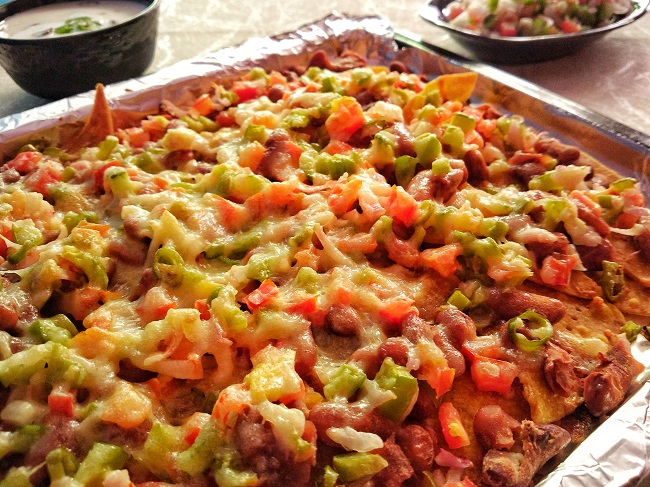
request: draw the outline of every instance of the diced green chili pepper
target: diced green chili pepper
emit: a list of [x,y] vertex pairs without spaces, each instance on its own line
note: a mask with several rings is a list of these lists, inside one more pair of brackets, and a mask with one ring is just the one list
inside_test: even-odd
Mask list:
[[612,182],[609,186],[609,188],[619,193],[627,189],[631,189],[636,185],[636,181],[631,178],[622,178]]
[[29,332],[43,342],[51,341],[63,344],[68,341],[71,337],[76,335],[78,331],[69,318],[63,314],[59,314],[49,318],[44,318],[34,321],[29,328]]
[[611,302],[614,302],[618,300],[623,292],[625,287],[625,280],[624,271],[622,265],[618,263],[610,261],[603,261],[602,264],[603,270],[600,283],[606,298]]
[[311,118],[308,110],[304,108],[296,108],[291,110],[290,110],[283,120],[282,124],[285,128],[294,129],[307,127],[311,123]]
[[324,467],[323,476],[323,481],[322,483],[323,487],[336,487],[337,481],[339,477],[338,473],[330,466],[328,465]]
[[134,193],[133,181],[132,182],[126,169],[120,166],[112,166],[107,169],[104,174],[105,181],[106,179],[111,192],[116,198],[125,198]]
[[153,153],[149,151],[145,151],[133,157],[132,162],[134,165],[146,172],[152,174],[160,172],[163,168],[163,167],[158,158]]
[[449,146],[450,152],[455,155],[459,155],[461,153],[465,138],[465,134],[461,128],[452,125],[448,125],[445,130],[441,137],[441,142]]
[[461,112],[455,112],[452,116],[449,122],[450,125],[458,127],[466,134],[470,131],[474,129],[476,121],[474,117]]
[[402,187],[406,187],[413,177],[415,173],[415,169],[417,164],[417,160],[413,157],[408,155],[404,155],[395,159],[395,176],[398,184],[402,186]]
[[202,427],[196,439],[190,448],[180,453],[177,457],[177,464],[179,468],[193,477],[195,477],[205,471],[215,459],[216,452],[222,439],[220,432],[214,420],[212,418]]
[[492,218],[485,218],[481,223],[480,233],[485,236],[493,238],[496,241],[503,241],[505,238],[509,230],[508,224],[504,221]]
[[314,233],[315,224],[307,224],[297,233],[289,239],[289,244],[293,247],[300,247],[302,244],[311,239]]
[[447,300],[447,303],[457,308],[461,311],[465,311],[471,306],[472,302],[463,292],[458,289],[456,289]]
[[317,292],[318,273],[313,269],[309,267],[301,267],[298,272],[295,279],[296,284],[311,293]]
[[217,468],[215,468],[214,477],[219,487],[254,487],[258,485],[259,481],[257,476],[254,472],[235,469],[231,464],[231,460],[227,459]]
[[377,454],[356,452],[333,456],[333,467],[340,477],[345,484],[376,474],[387,466],[388,462],[381,456]]
[[563,186],[555,181],[554,174],[551,170],[541,175],[533,177],[529,182],[528,187],[531,190],[538,190],[548,192],[562,191]]
[[383,389],[388,390],[394,393],[397,397],[380,405],[378,409],[384,416],[396,422],[401,422],[410,411],[418,394],[418,384],[417,380],[406,367],[395,364],[392,358],[388,357],[384,361],[374,380]]
[[8,256],[7,260],[12,264],[17,264],[34,248],[42,243],[43,243],[43,237],[40,231],[31,220],[22,220],[14,223],[12,227],[13,241],[21,246],[20,248]]
[[634,321],[629,320],[621,327],[620,331],[626,335],[626,337],[630,343],[634,342],[639,334],[643,331],[643,327],[635,323]]
[[252,142],[256,141],[264,145],[268,137],[266,131],[266,127],[262,125],[249,124],[246,129],[244,135],[244,139],[249,142]]
[[181,117],[181,120],[185,122],[187,124],[188,128],[198,133],[202,132],[204,128],[203,124],[198,120],[188,115],[186,115]]
[[174,287],[180,286],[183,280],[185,272],[185,264],[182,257],[180,255],[175,249],[168,247],[161,247],[154,255],[154,260],[152,270],[157,277],[170,285]]
[[64,214],[63,222],[70,233],[81,221],[85,221],[93,223],[99,223],[99,218],[96,212],[90,211],[83,211],[80,213],[76,213],[71,211]]
[[521,349],[525,351],[534,351],[538,349],[551,339],[553,332],[553,327],[551,323],[548,319],[534,311],[529,310],[512,319],[508,323],[508,331],[511,338],[516,345]]
[[335,76],[329,76],[321,79],[321,85],[322,83],[321,92],[325,93],[329,92],[333,93],[344,94],[345,92],[341,85],[338,81]]
[[431,163],[441,155],[442,151],[442,144],[434,134],[428,133],[417,136],[413,141],[413,145],[416,155],[417,162],[426,168],[429,168]]
[[64,246],[61,256],[83,271],[87,277],[90,284],[98,287],[102,289],[107,289],[109,280],[107,273],[99,258],[85,251],[79,250],[72,246]]
[[357,366],[353,364],[347,363],[341,366],[324,388],[324,394],[326,399],[331,400],[337,397],[348,399],[362,386],[366,379],[366,374]]
[[0,487],[33,487],[33,484],[29,480],[33,470],[26,467],[14,467],[9,469],[8,473],[0,483]]
[[73,453],[66,448],[60,447],[48,453],[45,460],[50,481],[60,479],[66,476],[73,476],[77,470],[78,466],[77,461]]
[[107,160],[118,146],[119,140],[116,136],[108,135],[104,141],[100,142],[96,156],[98,160]]
[[44,431],[43,426],[33,425],[26,425],[14,431],[4,431],[0,432],[0,459],[11,453],[27,453],[35,441],[41,436]]
[[431,171],[434,176],[442,176],[449,173],[451,170],[451,165],[449,160],[445,158],[441,158],[434,160],[431,164]]
[[83,485],[87,485],[95,481],[109,471],[121,469],[129,455],[121,448],[117,446],[109,444],[96,442],[80,465],[73,479]]

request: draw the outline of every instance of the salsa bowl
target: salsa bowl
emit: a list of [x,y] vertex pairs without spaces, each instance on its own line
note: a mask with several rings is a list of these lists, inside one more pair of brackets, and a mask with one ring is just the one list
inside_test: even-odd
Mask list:
[[99,83],[107,84],[138,76],[144,72],[151,63],[155,50],[158,25],[158,15],[160,0],[111,0],[107,1],[89,0],[14,0],[0,7],[0,63],[19,86],[31,94],[48,99],[58,99],[89,90]]
[[422,18],[447,31],[451,37],[464,46],[482,61],[503,64],[520,64],[544,61],[554,59],[576,52],[591,43],[601,38],[612,31],[632,23],[645,14],[649,7],[650,0],[632,0],[632,10],[626,15],[613,22],[603,26],[571,33],[564,33],[545,35],[515,36],[503,36],[495,34],[483,34],[477,31],[455,26],[446,19],[445,10],[452,0],[431,0],[421,7],[419,13]]

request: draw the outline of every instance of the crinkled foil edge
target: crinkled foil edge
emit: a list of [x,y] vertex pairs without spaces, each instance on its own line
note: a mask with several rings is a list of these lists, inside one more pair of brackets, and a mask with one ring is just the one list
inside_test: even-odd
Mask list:
[[[466,70],[467,66],[440,55],[414,48],[398,50],[390,23],[380,17],[354,17],[334,12],[329,16],[291,32],[272,37],[251,39],[236,47],[226,48],[210,54],[180,62],[150,75],[107,86],[106,91],[111,108],[146,113],[154,113],[164,99],[182,106],[209,89],[214,82],[227,83],[256,65],[278,70],[304,65],[315,50],[321,49],[334,56],[347,48],[365,56],[371,64],[385,64],[397,59],[414,71],[429,76]],[[637,382],[634,394],[609,418],[539,483],[537,487],[621,487],[635,485],[642,479],[650,479],[650,375],[650,344],[640,338],[633,346],[633,353],[647,368]],[[648,153],[643,147],[623,142],[618,144],[614,153],[602,152],[603,147],[610,147],[617,134],[607,132],[592,121],[567,114],[558,103],[539,101],[550,96],[530,84],[487,66],[480,66],[489,76],[480,75],[477,87],[477,100],[494,103],[534,121],[544,130],[552,129],[582,147],[595,156],[608,163],[633,160],[632,165],[614,168],[635,177],[648,187]],[[43,138],[55,144],[63,127],[82,124],[92,108],[94,92],[88,92],[0,119],[0,161],[8,159],[22,144]]]

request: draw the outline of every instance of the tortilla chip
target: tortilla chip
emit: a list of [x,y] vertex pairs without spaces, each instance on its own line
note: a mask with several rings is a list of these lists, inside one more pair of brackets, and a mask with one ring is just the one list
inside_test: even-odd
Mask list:
[[650,317],[650,288],[648,288],[631,279],[626,279],[625,286],[619,298],[614,304],[621,312],[631,314]]
[[473,92],[478,78],[478,74],[474,72],[467,72],[465,73],[458,73],[441,75],[433,81],[437,85],[443,101],[456,101],[465,102],[469,99]]
[[644,287],[650,287],[650,264],[641,257],[639,252],[635,248],[631,237],[621,235],[614,233],[608,236],[613,248],[613,260],[622,264],[626,275],[635,280]]
[[570,281],[567,286],[550,286],[541,281],[537,273],[530,279],[537,284],[544,286],[574,297],[590,300],[598,296],[602,296],[603,295],[601,286],[595,281],[581,271],[572,271]]
[[96,92],[93,107],[89,117],[81,131],[77,136],[71,138],[66,145],[66,150],[73,152],[83,147],[97,145],[109,135],[114,135],[114,127],[112,113],[105,94],[104,87],[101,83],[96,86]]

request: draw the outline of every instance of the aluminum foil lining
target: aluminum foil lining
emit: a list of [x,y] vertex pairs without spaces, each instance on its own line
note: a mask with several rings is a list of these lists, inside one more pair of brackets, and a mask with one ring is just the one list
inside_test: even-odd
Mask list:
[[[150,75],[108,86],[106,92],[112,109],[154,114],[164,99],[182,107],[209,89],[214,82],[227,83],[255,66],[278,70],[304,65],[315,50],[322,49],[333,57],[347,49],[363,55],[375,66],[398,60],[415,72],[431,77],[446,73],[473,70],[480,74],[472,102],[488,102],[507,112],[521,114],[529,124],[562,140],[576,145],[613,169],[640,181],[646,197],[650,200],[650,137],[604,117],[546,90],[493,67],[441,53],[417,40],[396,36],[388,22],[379,17],[350,17],[335,12],[323,19],[288,33],[268,38],[254,38],[240,45],[181,62]],[[646,367],[628,400],[540,482],[538,487],[620,487],[632,485],[650,477],[650,343],[640,338],[633,346],[633,353]],[[88,92],[0,119],[0,162],[7,160],[24,144],[41,139],[56,144],[62,131],[82,124],[92,108],[94,92]],[[395,37],[401,44],[414,47],[399,49]]]

